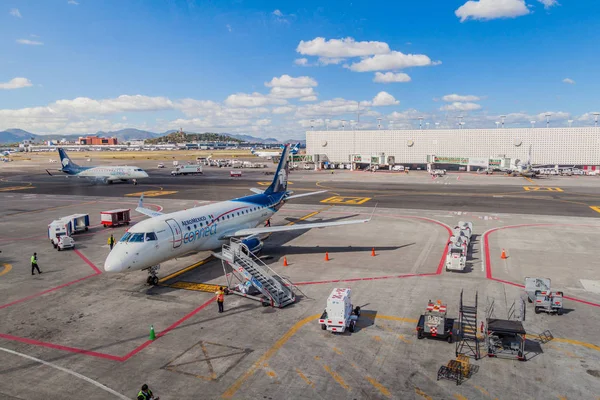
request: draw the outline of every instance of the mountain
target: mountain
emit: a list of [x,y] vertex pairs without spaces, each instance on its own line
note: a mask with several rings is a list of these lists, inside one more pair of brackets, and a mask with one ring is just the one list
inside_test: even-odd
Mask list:
[[162,134],[141,130],[130,128],[116,131],[102,132],[104,131],[99,131],[93,136],[116,137],[120,142],[135,139],[151,139],[156,138],[163,135]]
[[15,143],[20,142],[24,140],[34,138],[32,139],[37,139],[39,136],[21,129],[8,129],[0,132],[0,143]]
[[275,144],[280,142],[276,139],[272,138],[259,138],[252,136],[248,135],[234,134],[229,134],[227,135],[245,142],[254,143]]
[[145,144],[150,144],[167,143],[171,142],[175,143],[204,142],[232,142],[230,141],[239,142],[242,140],[224,134],[212,133],[188,133],[176,131],[163,136],[146,140]]

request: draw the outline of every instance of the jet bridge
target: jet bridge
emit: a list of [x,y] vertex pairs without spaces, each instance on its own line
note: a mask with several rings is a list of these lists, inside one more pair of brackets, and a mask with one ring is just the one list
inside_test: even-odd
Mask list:
[[[227,285],[231,293],[259,301],[265,306],[269,306],[282,308],[295,302],[296,298],[294,289],[298,290],[291,281],[282,277],[270,268],[250,251],[248,247],[238,239],[232,238],[229,244],[223,244],[221,253],[213,253],[214,256],[222,260],[222,264],[227,281]],[[256,289],[262,296],[243,292],[235,289],[237,285],[234,279],[238,281],[243,285],[249,285]]]

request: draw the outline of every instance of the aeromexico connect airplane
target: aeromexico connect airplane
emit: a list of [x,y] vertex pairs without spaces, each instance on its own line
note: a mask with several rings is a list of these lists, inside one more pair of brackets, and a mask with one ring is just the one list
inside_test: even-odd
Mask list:
[[227,201],[166,214],[144,208],[142,195],[136,211],[151,217],[134,225],[117,243],[105,261],[104,269],[108,272],[126,272],[138,270],[149,270],[148,283],[158,284],[157,272],[161,263],[190,253],[218,249],[232,238],[239,238],[253,254],[261,250],[263,244],[259,235],[268,233],[319,228],[368,222],[371,219],[299,224],[293,225],[258,227],[268,220],[290,199],[326,192],[322,191],[295,195],[287,189],[289,155],[290,151],[289,145],[285,145],[272,183],[266,190],[250,189],[256,194]]
[[[70,176],[85,178],[94,181],[99,181],[105,183],[112,183],[116,181],[126,181],[131,180],[136,184],[138,179],[148,178],[148,174],[141,168],[133,166],[95,166],[83,167],[76,164],[71,160],[62,148],[58,148],[58,150],[62,166],[63,167],[57,171],[65,173]],[[47,169],[46,171],[49,175],[53,175]]]
[[[269,158],[276,157],[280,156],[281,153],[277,151],[258,151],[253,148],[252,147],[251,152],[252,154],[258,157],[264,157]],[[299,152],[300,143],[297,143],[290,151],[291,155],[295,155]],[[285,148],[281,145],[281,149]]]

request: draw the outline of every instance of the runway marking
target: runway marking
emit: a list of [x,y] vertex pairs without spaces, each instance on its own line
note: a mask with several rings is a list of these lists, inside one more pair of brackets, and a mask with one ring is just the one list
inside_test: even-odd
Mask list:
[[131,399],[129,397],[125,396],[118,392],[92,379],[71,370],[43,360],[24,354],[11,350],[0,347],[0,350],[10,354],[16,355],[39,363],[61,371],[92,384],[93,385],[113,395],[118,398],[125,400]]
[[14,187],[8,187],[0,188],[0,192],[4,192],[21,190],[32,189],[35,187],[31,186],[16,186]]
[[360,197],[338,196],[334,196],[329,198],[328,198],[321,201],[321,203],[345,204],[354,205],[360,205],[365,203],[370,200],[372,199],[368,197]]
[[591,209],[599,213],[600,213],[600,207],[598,206],[590,206]]
[[188,290],[205,292],[210,293],[215,293],[222,285],[211,284],[188,282],[179,281],[169,285],[163,285],[168,287],[173,288]]
[[178,191],[163,191],[158,190],[154,191],[148,191],[140,192],[125,194],[125,196],[130,197],[140,197],[142,194],[146,197],[155,197],[173,194],[178,193]]
[[372,385],[383,395],[386,397],[391,398],[391,392],[379,382],[373,378],[369,376],[366,376],[366,378],[369,382]]
[[213,260],[214,258],[212,255],[196,263],[182,269],[164,277],[160,279],[159,278],[159,283],[162,283],[181,275],[192,270]]
[[10,264],[6,264],[0,264],[3,266],[3,270],[0,272],[0,276],[4,275],[11,271],[12,267],[12,265]]
[[531,183],[535,185],[537,185],[537,183],[535,181],[528,177],[523,176],[523,178],[530,182]]
[[427,400],[432,400],[432,397],[428,395],[419,388],[417,387],[415,387],[415,393],[420,396],[426,399]]
[[458,394],[454,394],[454,398],[457,400],[468,400],[468,398],[462,395]]
[[314,389],[315,388],[315,384],[302,373],[302,371],[297,368],[296,367],[296,372],[305,383],[310,386]]
[[551,192],[564,192],[564,190],[560,188],[556,187],[543,187],[539,186],[531,187],[529,186],[525,186],[523,187],[525,191],[532,191]]
[[341,387],[348,391],[350,391],[350,387],[348,385],[338,373],[334,371],[327,365],[323,365],[323,367],[332,377]]

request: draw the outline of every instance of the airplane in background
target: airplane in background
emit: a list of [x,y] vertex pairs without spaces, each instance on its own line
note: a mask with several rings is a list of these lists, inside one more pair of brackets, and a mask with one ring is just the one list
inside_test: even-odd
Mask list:
[[[97,181],[110,184],[116,181],[126,181],[131,180],[136,185],[138,179],[148,178],[148,174],[141,168],[133,166],[98,166],[82,167],[73,162],[62,148],[58,148],[58,150],[62,166],[58,171],[74,177],[85,178],[93,181]],[[52,176],[50,170],[45,171]]]
[[528,158],[527,162],[523,163],[524,162],[517,162],[515,166],[510,168],[504,169],[503,171],[508,173],[509,175],[530,178],[534,178],[538,177],[539,173],[539,166],[533,166],[531,163],[532,153],[532,149],[531,144],[529,148]]
[[[252,154],[258,157],[268,158],[279,157],[282,153],[278,151],[258,151],[253,148],[252,147],[251,152]],[[299,152],[300,143],[298,143],[291,149],[290,154],[295,155]],[[280,148],[282,149],[285,147],[283,146]]]
[[162,262],[196,252],[218,249],[232,238],[239,238],[253,254],[259,252],[263,245],[260,235],[276,232],[283,232],[370,222],[370,219],[286,225],[258,227],[270,219],[288,200],[327,192],[321,191],[294,195],[287,189],[289,170],[289,161],[290,145],[285,145],[273,181],[265,191],[255,188],[250,189],[255,194],[231,200],[165,214],[143,207],[143,194],[135,211],[151,217],[132,226],[128,231],[116,244],[105,261],[104,268],[106,272],[127,272],[139,270],[148,270],[148,283],[156,285],[158,281],[157,273]]

